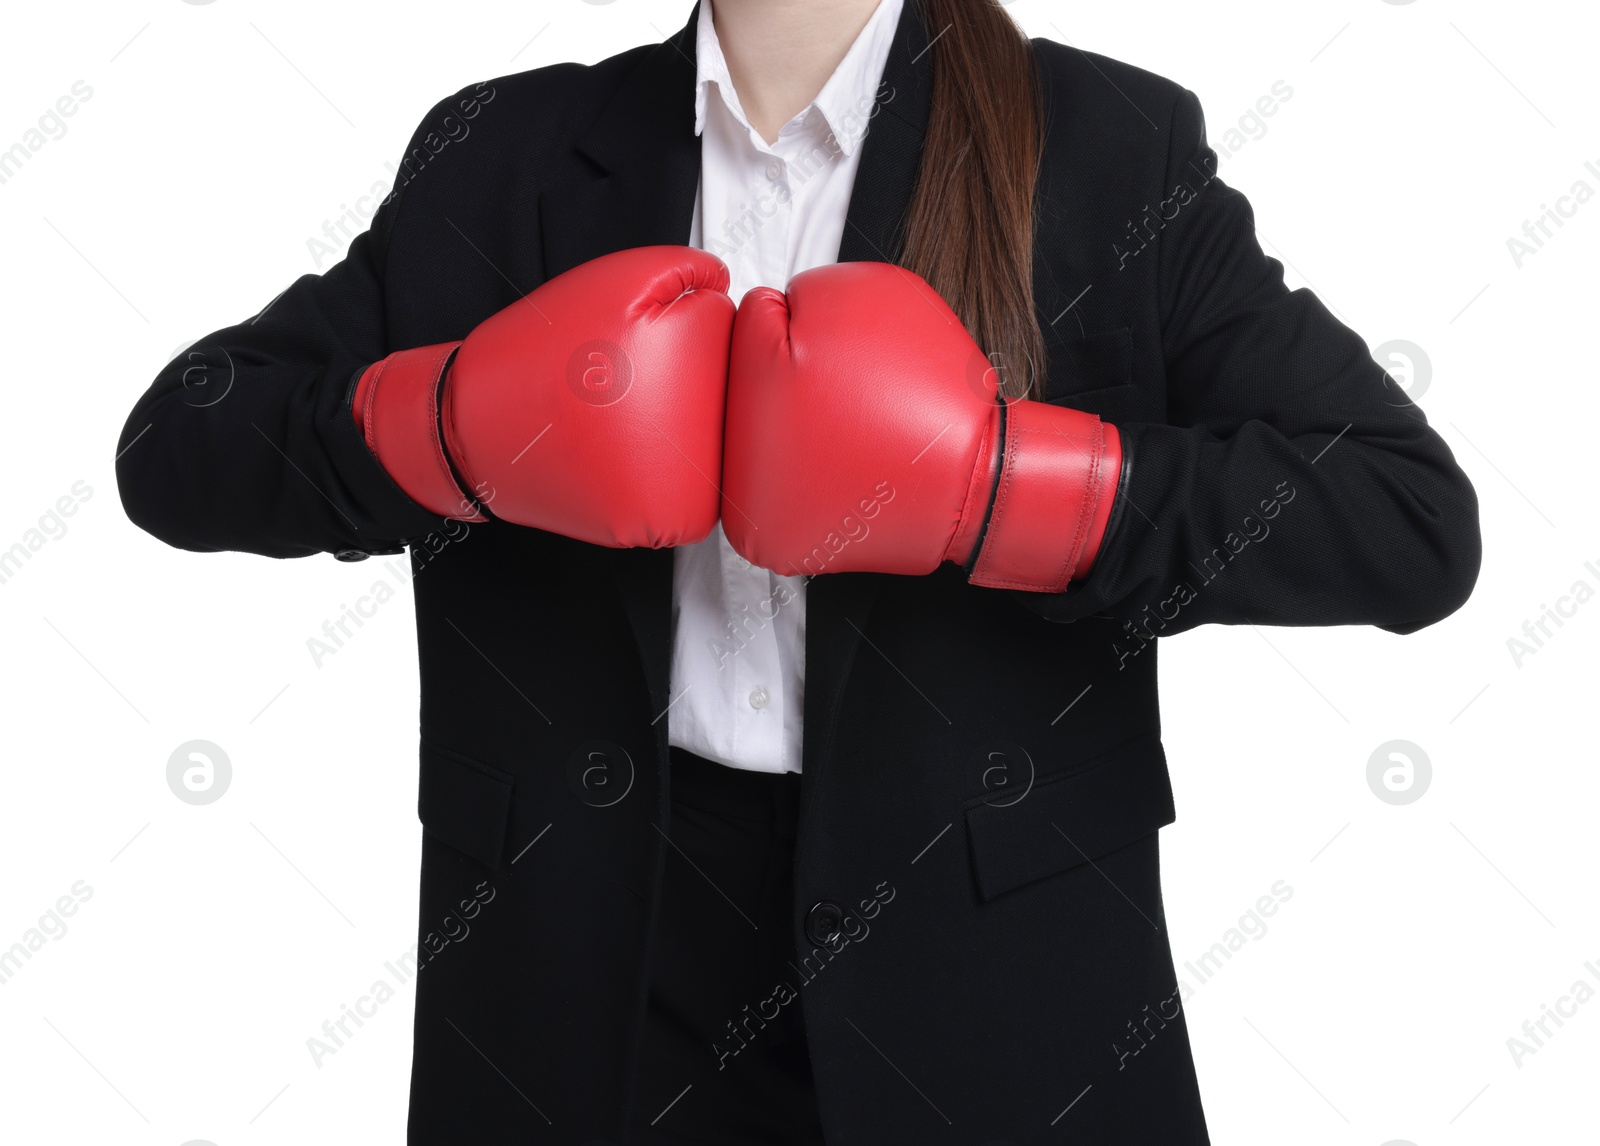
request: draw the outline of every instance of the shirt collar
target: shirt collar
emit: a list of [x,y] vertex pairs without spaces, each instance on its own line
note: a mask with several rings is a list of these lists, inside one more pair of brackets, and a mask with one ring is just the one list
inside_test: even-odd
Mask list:
[[[865,136],[879,84],[905,0],[882,0],[814,101],[798,114],[801,119],[814,108],[822,116],[844,155],[852,155]],[[753,131],[739,101],[716,33],[711,10],[712,0],[700,0],[696,37],[697,76],[695,102],[695,135],[704,133],[710,85],[714,83],[726,106],[743,128]]]

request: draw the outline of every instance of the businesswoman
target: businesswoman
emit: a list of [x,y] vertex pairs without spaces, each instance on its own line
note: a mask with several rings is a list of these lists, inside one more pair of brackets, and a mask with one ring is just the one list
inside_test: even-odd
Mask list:
[[679,34],[589,66],[558,65],[474,85],[437,105],[415,132],[392,194],[337,267],[299,280],[251,320],[210,335],[159,374],[126,422],[117,474],[127,514],[156,537],[183,549],[351,559],[410,551],[421,673],[419,814],[423,827],[411,1143],[1204,1143],[1208,1141],[1162,909],[1157,830],[1175,818],[1159,727],[1156,640],[1207,623],[1368,624],[1405,634],[1446,617],[1468,597],[1480,564],[1475,495],[1447,448],[1349,329],[1260,250],[1248,202],[1219,178],[1194,94],[1149,72],[1020,33],[995,0],[703,0]]

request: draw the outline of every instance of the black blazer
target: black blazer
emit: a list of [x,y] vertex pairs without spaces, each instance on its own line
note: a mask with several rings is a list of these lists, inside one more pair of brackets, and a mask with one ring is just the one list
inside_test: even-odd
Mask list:
[[[829,1143],[1207,1142],[1163,914],[1156,830],[1175,816],[1159,729],[1155,640],[1205,623],[1370,624],[1405,634],[1449,615],[1471,592],[1481,559],[1475,494],[1445,444],[1349,329],[1260,250],[1246,198],[1219,179],[1195,94],[1148,71],[1038,39],[1050,124],[1039,186],[1036,304],[1049,340],[1048,396],[1118,424],[1131,459],[1128,496],[1090,578],[1057,596],[974,587],[950,564],[929,576],[822,574],[808,584],[803,801],[796,874],[795,971]],[[214,333],[160,373],[128,417],[116,473],[127,514],[169,545],[286,557],[411,552],[421,677],[419,814],[424,828],[410,1142],[620,1142],[667,821],[671,552],[612,550],[505,523],[449,524],[408,501],[367,451],[346,408],[358,370],[396,349],[452,340],[555,274],[621,247],[687,241],[698,176],[693,18],[675,37],[588,66],[561,64],[482,83],[436,105],[416,131],[393,194],[336,267],[298,280],[253,319]],[[921,152],[933,52],[914,2],[899,25],[854,190],[840,260],[893,260]],[[685,1086],[718,1066],[710,1047],[704,1062],[684,1063]],[[839,904],[845,922],[831,929],[817,903]]]

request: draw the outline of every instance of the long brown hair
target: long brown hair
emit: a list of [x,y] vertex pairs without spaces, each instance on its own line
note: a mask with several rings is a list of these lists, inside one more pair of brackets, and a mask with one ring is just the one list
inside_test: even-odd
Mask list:
[[1042,145],[1043,112],[1032,44],[998,0],[907,0],[921,6],[932,49],[932,99],[917,187],[910,204],[901,263],[924,278],[944,297],[1000,372],[1001,392],[1007,397],[1041,397],[1046,364],[1043,337],[1033,299],[1034,194]]

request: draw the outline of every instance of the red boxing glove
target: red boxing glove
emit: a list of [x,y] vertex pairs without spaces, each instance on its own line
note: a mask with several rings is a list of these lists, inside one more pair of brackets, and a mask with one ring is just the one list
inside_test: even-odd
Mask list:
[[787,294],[767,287],[750,290],[739,307],[733,336],[724,445],[723,526],[733,547],[747,560],[785,576],[862,570],[925,576],[946,559],[967,567],[972,584],[1055,593],[1088,574],[1100,547],[1120,479],[1121,443],[1116,429],[1092,414],[1030,400],[1000,401],[995,369],[939,294],[917,275],[886,263],[843,263],[808,270],[792,279]]
[[440,516],[483,522],[482,504],[499,519],[611,547],[666,547],[692,543],[707,536],[717,521],[727,363],[735,306],[727,294],[729,271],[715,255],[688,247],[656,246],[616,252],[566,271],[481,323],[465,340],[397,352],[365,369],[355,389],[351,410],[368,446],[397,484],[414,500]]

